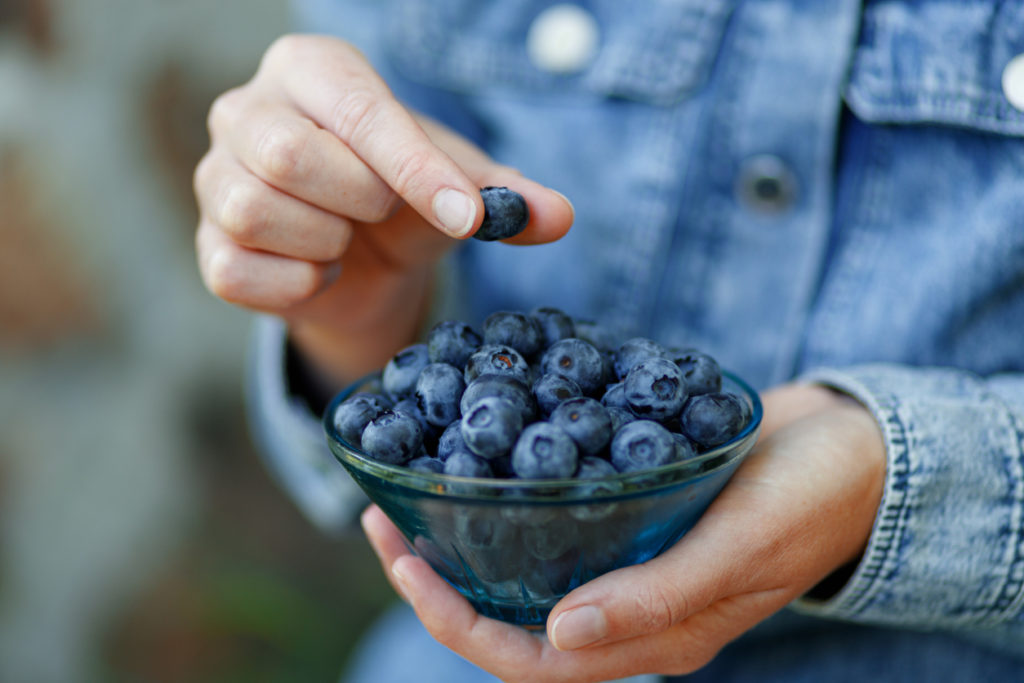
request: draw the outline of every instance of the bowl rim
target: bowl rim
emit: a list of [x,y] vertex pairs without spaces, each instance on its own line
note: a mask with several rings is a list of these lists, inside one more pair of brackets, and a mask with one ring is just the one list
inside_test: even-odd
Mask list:
[[[763,407],[758,393],[747,382],[728,370],[722,369],[721,374],[740,389],[751,404],[751,418],[741,431],[730,440],[696,457],[645,470],[619,473],[598,479],[559,478],[543,479],[482,478],[413,471],[401,465],[392,465],[375,460],[340,437],[334,425],[332,417],[339,404],[379,377],[382,371],[370,373],[345,387],[332,398],[324,410],[321,420],[329,448],[335,457],[347,470],[352,468],[385,480],[388,484],[416,490],[423,493],[458,497],[464,499],[490,499],[512,495],[522,500],[559,498],[557,502],[603,501],[636,495],[637,491],[628,491],[627,483],[661,481],[653,486],[645,484],[643,490],[648,491],[689,482],[711,474],[749,452],[758,436],[763,418]],[[587,485],[593,486],[597,482],[622,482],[625,490],[585,491]],[[688,471],[695,471],[699,476],[672,478]],[[571,494],[574,490],[581,493],[574,498]]]

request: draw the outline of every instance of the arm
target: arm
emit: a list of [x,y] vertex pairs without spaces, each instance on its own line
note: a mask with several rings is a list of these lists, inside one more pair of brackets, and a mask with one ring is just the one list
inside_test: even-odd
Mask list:
[[[811,384],[786,385],[764,396],[766,421],[759,446],[695,528],[674,547],[653,561],[603,576],[569,594],[553,611],[548,622],[548,641],[479,616],[420,561],[404,551],[388,521],[374,508],[364,515],[364,527],[400,590],[436,639],[506,680],[603,680],[642,672],[685,673],[701,667],[731,640],[786,605],[823,616],[921,629],[944,628],[1020,654],[1022,647],[1018,545],[1022,529],[1020,510],[1023,404],[1020,378],[1000,377],[986,381],[962,372],[873,366],[815,373],[807,379],[826,383],[858,397],[856,401]],[[855,562],[852,579],[830,599],[804,598],[822,579]]]
[[[382,365],[397,349],[412,341],[429,305],[434,271],[442,256],[478,228],[483,218],[479,187],[502,184],[520,192],[528,202],[532,220],[524,232],[508,241],[527,245],[559,239],[572,223],[572,209],[564,197],[491,160],[474,145],[440,125],[413,114],[400,104],[358,51],[347,43],[329,37],[296,35],[282,38],[268,49],[253,80],[217,98],[209,115],[211,146],[195,171],[195,190],[201,212],[195,245],[203,281],[213,294],[230,303],[273,316],[282,323],[258,327],[250,405],[255,429],[269,452],[272,467],[301,499],[328,500],[336,486],[314,483],[333,467],[312,413],[288,393],[291,387],[282,372],[285,336],[330,391]],[[308,511],[331,508],[324,502],[305,505]],[[332,518],[335,513],[311,512],[313,519]],[[320,440],[318,453],[311,450],[316,434]]]

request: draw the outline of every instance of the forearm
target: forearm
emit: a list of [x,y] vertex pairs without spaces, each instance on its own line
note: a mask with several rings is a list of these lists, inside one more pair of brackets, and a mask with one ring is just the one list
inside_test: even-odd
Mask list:
[[808,378],[849,393],[867,406],[883,429],[888,461],[883,497],[867,549],[848,583],[828,601],[801,600],[795,607],[816,615],[914,628],[959,630],[992,629],[1024,652],[1024,624],[1021,617],[1022,579],[1024,572],[1024,377],[1008,375],[986,380],[963,371],[878,365],[812,372]]

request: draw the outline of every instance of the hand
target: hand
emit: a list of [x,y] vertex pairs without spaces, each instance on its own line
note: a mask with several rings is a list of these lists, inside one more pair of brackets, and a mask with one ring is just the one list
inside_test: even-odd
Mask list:
[[478,188],[488,185],[507,186],[524,195],[532,217],[526,230],[509,242],[528,245],[561,238],[572,222],[572,207],[564,197],[489,159],[482,151],[449,130],[405,110],[358,51],[339,40],[318,36],[285,36],[270,47],[252,81],[217,98],[208,117],[212,146],[196,169],[194,184],[201,215],[195,243],[204,283],[214,294],[234,304],[283,316],[290,323],[292,336],[325,368],[339,376],[354,376],[382,364],[399,346],[412,342],[429,298],[432,269],[444,252],[478,228],[484,216]]
[[482,617],[421,559],[408,553],[392,523],[374,506],[365,512],[362,523],[389,576],[428,630],[441,643],[505,681],[602,681],[642,673],[681,674],[691,672],[709,662],[724,645],[800,596],[838,568],[858,558],[866,544],[881,496],[885,467],[884,442],[872,415],[860,404],[831,390],[811,385],[786,385],[764,395],[765,418],[759,443],[697,525],[672,548],[647,563],[611,572],[578,588],[561,600],[548,618],[546,640],[520,628]]

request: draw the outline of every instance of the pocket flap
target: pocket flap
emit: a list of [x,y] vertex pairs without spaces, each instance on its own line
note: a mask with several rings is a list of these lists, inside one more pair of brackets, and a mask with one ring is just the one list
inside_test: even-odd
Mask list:
[[1024,135],[1024,113],[1011,106],[1003,90],[1002,75],[1007,64],[1016,56],[1024,52],[1024,2],[995,2],[939,0],[912,2],[904,0],[870,3],[865,9],[862,30],[844,96],[852,111],[863,120],[876,123],[929,123],[966,127],[1007,135]]
[[464,92],[520,87],[550,93],[584,93],[670,104],[702,84],[712,64],[731,5],[731,0],[645,0],[642,10],[622,0],[597,0],[577,5],[593,15],[599,29],[599,47],[592,61],[576,74],[558,74],[539,67],[531,61],[526,45],[531,25],[542,12],[557,3],[522,0],[481,3],[476,0],[401,0],[394,15],[389,48],[395,64],[408,78],[434,86]]

